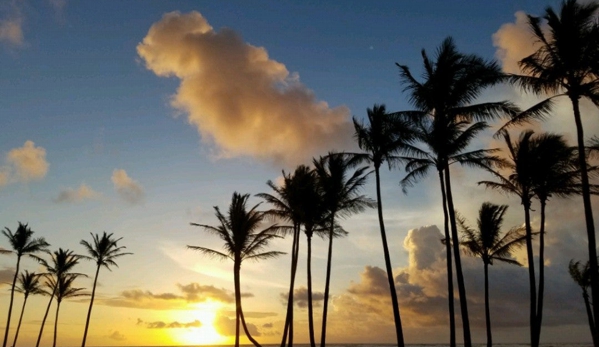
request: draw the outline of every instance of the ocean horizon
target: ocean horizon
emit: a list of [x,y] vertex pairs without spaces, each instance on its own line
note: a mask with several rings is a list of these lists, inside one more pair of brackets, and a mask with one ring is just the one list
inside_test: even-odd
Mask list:
[[[370,344],[368,343],[338,343],[334,344],[327,344],[327,347],[393,347],[398,345],[391,343],[387,344],[383,343]],[[586,343],[541,343],[540,346],[547,347],[593,347],[593,343],[590,342]],[[234,344],[221,344],[217,345],[172,345],[156,346],[154,345],[136,346],[131,345],[126,347],[227,347],[234,346]],[[528,343],[501,343],[495,344],[494,342],[493,347],[527,347],[531,345]],[[446,347],[450,344],[440,343],[436,344],[426,343],[420,344],[406,344],[407,347]],[[486,347],[486,343],[473,343],[472,347]],[[275,347],[280,346],[280,344],[262,344],[263,347]],[[306,344],[294,344],[295,347],[310,347],[310,343]],[[240,346],[253,346],[253,344],[240,344]],[[115,347],[113,346],[92,346],[95,347]],[[458,343],[457,346],[463,346],[463,344]]]

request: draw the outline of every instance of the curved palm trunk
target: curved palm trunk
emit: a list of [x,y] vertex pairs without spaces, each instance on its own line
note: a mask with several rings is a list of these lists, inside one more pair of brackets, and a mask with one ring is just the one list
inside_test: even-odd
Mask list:
[[57,335],[57,328],[58,324],[59,312],[61,302],[59,301],[57,301],[57,306],[55,318],[54,327],[53,346],[54,347],[56,347]]
[[595,345],[597,345],[597,337],[593,328],[595,326],[591,305],[589,301],[589,296],[587,291],[586,288],[583,288],[583,293],[582,295],[584,300],[588,321],[590,330],[592,337],[594,346]]
[[12,347],[15,347],[17,342],[18,336],[22,321],[23,316],[25,309],[25,308],[27,301],[28,297],[27,293],[24,297],[24,300],[17,327]]
[[257,347],[262,347],[251,335],[247,326],[242,308],[240,306],[240,319],[245,333],[249,340]]
[[485,261],[484,266],[484,275],[485,297],[485,313],[486,323],[487,343],[487,347],[492,347],[492,341],[491,322],[490,317],[489,298],[489,294],[488,271],[488,265]]
[[40,330],[36,344],[36,347],[39,347],[40,343],[43,333],[44,327],[51,305],[52,302],[56,291],[56,288],[55,288],[52,293],[51,297],[50,297],[48,305],[41,324]]
[[313,310],[312,289],[312,285],[311,262],[311,231],[309,235],[307,231],[307,275],[308,297],[308,309],[309,329],[309,333],[310,343],[311,347],[315,347],[314,325],[313,318]]
[[387,275],[392,302],[398,347],[405,347],[403,333],[398,301],[394,283],[394,278],[392,270],[384,223],[381,198],[379,166],[375,165],[376,188],[378,216],[382,241]]
[[470,330],[465,286],[461,264],[459,245],[457,231],[457,226],[455,212],[452,195],[449,168],[447,163],[444,172],[446,187],[448,210],[450,218],[452,238],[455,242],[452,242],[454,255],[459,294],[460,298],[460,305],[464,339],[464,347],[472,347]]
[[530,308],[530,327],[531,347],[538,347],[538,341],[536,338],[536,330],[537,325],[536,320],[536,305],[537,301],[536,292],[536,281],[535,277],[533,253],[532,238],[532,230],[530,220],[530,201],[523,201],[522,204],[524,205],[525,215],[526,243],[529,275],[529,286]]
[[94,279],[92,292],[91,296],[90,303],[88,310],[84,332],[82,343],[82,347],[85,347],[89,324],[95,295],[96,288],[98,276],[99,275],[100,265],[98,265],[97,268]]
[[241,265],[240,261],[236,260],[234,266],[234,282],[235,290],[236,312],[236,347],[240,346],[239,345],[239,335],[240,322],[241,322],[245,333],[249,340],[257,347],[262,347],[251,335],[249,331],[245,322],[241,305],[241,300],[240,277],[240,269]]
[[281,347],[285,347],[288,335],[289,337],[289,346],[293,346],[293,308],[294,286],[297,268],[299,247],[299,231],[300,233],[299,226],[295,222],[293,228],[294,232],[293,235],[291,263],[291,271],[290,286],[288,295],[288,299],[286,317],[283,335],[281,343]]
[[[589,181],[586,163],[584,141],[584,136],[583,129],[579,107],[579,101],[577,96],[570,96],[572,103],[577,132],[577,139],[579,163],[581,173],[582,193],[584,207],[588,241],[589,262],[591,275],[591,295],[593,303],[599,303],[599,279],[597,257],[595,231],[590,194]],[[593,317],[599,317],[599,304],[593,305]],[[593,336],[597,336],[598,331],[595,320],[595,325],[593,325]],[[599,346],[596,342],[595,347]]]
[[324,297],[323,310],[322,326],[321,335],[321,347],[325,347],[326,343],[326,334],[327,322],[328,304],[330,284],[331,269],[332,257],[332,249],[334,233],[334,225],[335,215],[334,211],[331,215],[329,236],[329,240],[327,262]]
[[21,256],[19,254],[17,258],[17,263],[11,289],[11,294],[8,312],[8,316],[6,324],[5,334],[4,336],[3,347],[6,347],[8,335],[10,328],[10,324],[13,304],[15,287],[18,276]]
[[543,304],[544,294],[544,254],[545,234],[546,200],[542,200],[541,203],[540,215],[541,213],[539,243],[540,241],[539,250],[539,277],[537,301],[536,328],[536,339],[537,343],[540,343],[540,338],[542,323]]
[[454,297],[453,279],[452,262],[451,239],[449,229],[449,218],[447,208],[447,201],[445,191],[445,184],[442,170],[438,170],[440,183],[444,217],[444,231],[446,254],[447,277],[448,285],[448,304],[449,310],[450,332],[450,347],[456,347],[456,335],[455,320]]

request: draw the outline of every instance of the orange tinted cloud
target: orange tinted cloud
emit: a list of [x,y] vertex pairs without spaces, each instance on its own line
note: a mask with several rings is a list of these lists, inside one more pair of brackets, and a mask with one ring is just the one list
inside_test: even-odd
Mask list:
[[164,15],[162,19],[153,25],[137,50],[149,69],[159,76],[176,76],[182,82],[171,101],[172,106],[186,113],[190,124],[195,126],[204,141],[215,145],[219,156],[229,157],[240,156],[251,156],[277,163],[294,164],[307,161],[313,156],[335,149],[341,150],[351,143],[352,128],[349,110],[345,107],[330,108],[326,102],[318,100],[312,91],[299,82],[297,75],[289,73],[285,65],[269,58],[266,48],[249,45],[233,30],[226,28],[215,31],[199,12],[184,14],[173,12]]
[[114,188],[119,195],[126,201],[131,204],[136,204],[142,202],[144,198],[145,193],[143,187],[136,181],[129,177],[126,171],[122,169],[114,169],[111,179],[113,183]]
[[73,203],[80,202],[86,200],[98,198],[101,194],[95,191],[90,187],[82,183],[77,189],[67,188],[61,191],[58,196],[54,201],[58,203]]
[[[7,154],[7,161],[10,166],[13,173],[11,178],[21,182],[28,182],[38,180],[40,180],[45,177],[48,171],[49,165],[46,159],[46,151],[44,148],[35,146],[34,142],[27,140],[22,147],[14,148]],[[6,173],[1,175],[5,177]]]
[[518,62],[524,58],[535,52],[538,47],[534,45],[535,40],[533,38],[529,28],[527,15],[523,12],[519,11],[514,14],[516,19],[514,23],[507,23],[501,26],[498,31],[493,34],[493,42],[497,50],[496,54],[502,63],[504,72],[519,74],[521,73]]

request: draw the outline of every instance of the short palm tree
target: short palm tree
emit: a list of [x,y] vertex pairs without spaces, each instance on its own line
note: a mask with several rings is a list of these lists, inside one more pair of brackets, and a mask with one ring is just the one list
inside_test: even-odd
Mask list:
[[19,285],[14,290],[23,294],[24,298],[22,307],[15,335],[12,346],[15,347],[16,345],[20,329],[24,312],[29,295],[44,295],[45,293],[41,287],[41,283],[39,282],[40,274],[36,274],[35,272],[29,272],[26,270],[20,274],[18,279]]
[[255,346],[261,346],[250,334],[246,325],[241,305],[241,297],[240,274],[241,265],[244,260],[261,260],[275,257],[284,253],[276,251],[263,251],[271,239],[280,237],[278,233],[280,228],[276,225],[272,225],[258,231],[266,216],[264,212],[257,211],[259,204],[248,210],[246,206],[249,194],[242,195],[234,192],[227,216],[223,215],[218,207],[214,207],[219,224],[218,226],[213,226],[195,223],[190,225],[202,227],[206,231],[220,237],[224,241],[223,252],[200,246],[186,246],[190,249],[198,251],[206,255],[222,259],[231,259],[234,264],[234,279],[236,310],[236,329],[235,346],[239,347],[239,336],[240,320],[248,338]]
[[[59,248],[58,250],[51,253],[51,260],[47,262],[44,258],[39,260],[41,264],[45,268],[47,277],[54,278],[55,283],[66,274],[80,276],[85,276],[82,274],[76,273],[72,273],[73,268],[77,265],[82,258],[82,256],[77,254],[70,250],[66,250]],[[42,321],[39,334],[36,343],[36,347],[39,347],[43,333],[45,324],[51,305],[56,293],[54,292],[59,288],[55,285],[50,293],[50,298]]]
[[125,255],[129,255],[133,254],[122,251],[127,247],[116,244],[123,238],[114,239],[112,233],[108,234],[104,231],[102,235],[92,234],[93,244],[85,240],[80,242],[85,248],[89,256],[83,257],[86,259],[95,261],[96,265],[96,269],[91,296],[82,343],[82,347],[85,347],[86,340],[95,294],[98,276],[101,266],[111,271],[111,266],[119,267],[115,260]]
[[489,296],[488,266],[493,265],[493,261],[501,261],[509,264],[522,265],[511,258],[511,254],[514,249],[522,246],[526,239],[524,230],[520,227],[511,229],[502,236],[501,231],[504,215],[508,207],[507,205],[496,205],[486,202],[481,206],[477,223],[477,229],[470,227],[464,218],[458,217],[458,223],[463,237],[460,243],[469,254],[482,259],[484,266],[485,310],[487,341],[487,347],[492,347],[491,318],[490,320]]
[[60,307],[63,300],[68,298],[89,295],[80,292],[85,289],[73,287],[74,280],[82,274],[70,273],[65,273],[58,277],[48,276],[46,284],[49,290],[48,290],[47,294],[52,295],[56,298],[57,304],[54,324],[53,347],[56,347],[58,322]]
[[[475,55],[470,55],[459,53],[452,39],[448,36],[439,47],[434,61],[430,59],[424,50],[422,52],[424,71],[422,83],[414,77],[407,66],[398,64],[401,79],[409,95],[409,99],[416,110],[398,113],[412,119],[421,129],[421,139],[431,150],[431,156],[427,153],[420,153],[420,160],[411,163],[412,169],[410,173],[416,178],[425,174],[433,162],[437,167],[442,183],[442,189],[449,219],[452,239],[457,240],[458,234],[451,186],[449,164],[454,161],[473,166],[484,166],[481,162],[488,159],[485,150],[466,153],[466,149],[475,136],[488,125],[483,121],[495,119],[502,116],[514,116],[519,110],[512,102],[505,101],[474,103],[485,88],[491,87],[504,81],[505,77],[497,63],[486,61]],[[460,300],[460,305],[465,347],[471,347],[471,342],[467,301],[458,242],[452,242]],[[452,328],[450,345],[455,347],[455,335]],[[452,315],[450,311],[450,325],[454,325]],[[459,154],[461,160],[456,160]]]
[[384,222],[380,185],[380,166],[386,161],[390,169],[400,162],[400,154],[409,149],[413,138],[412,129],[409,122],[387,113],[384,105],[374,105],[373,109],[367,109],[368,124],[365,124],[353,118],[355,132],[354,136],[362,152],[359,156],[374,166],[377,202],[378,216],[386,270],[390,291],[398,347],[405,347],[401,318],[391,263]]
[[9,228],[5,228],[2,233],[8,240],[12,249],[11,251],[5,251],[2,253],[15,253],[17,256],[17,261],[11,289],[11,293],[8,311],[8,317],[6,323],[6,327],[4,336],[3,347],[6,347],[10,326],[12,310],[13,305],[15,288],[19,272],[21,259],[23,255],[28,255],[37,259],[35,254],[45,251],[49,245],[44,238],[33,238],[34,231],[29,228],[27,224],[19,223],[17,230],[13,233]]
[[578,261],[571,260],[568,267],[569,273],[572,278],[576,284],[580,286],[582,290],[582,294],[585,305],[587,316],[591,334],[595,345],[597,344],[597,337],[595,334],[595,321],[592,310],[592,304],[589,299],[588,289],[591,284],[590,273],[590,267],[588,261],[586,264],[582,264]]

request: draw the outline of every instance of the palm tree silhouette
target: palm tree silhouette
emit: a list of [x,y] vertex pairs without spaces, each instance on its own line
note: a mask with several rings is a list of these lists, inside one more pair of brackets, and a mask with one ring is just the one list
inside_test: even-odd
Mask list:
[[598,343],[594,328],[595,326],[595,321],[593,316],[592,307],[593,306],[589,299],[588,288],[591,284],[590,272],[590,267],[589,262],[583,265],[578,261],[571,260],[569,263],[568,270],[570,275],[576,284],[580,286],[582,290],[582,294],[585,305],[590,330],[593,340],[594,345]]
[[[593,302],[599,302],[599,283],[595,231],[590,194],[590,189],[584,147],[584,134],[579,105],[580,98],[587,99],[599,106],[599,69],[597,65],[599,41],[599,27],[596,21],[599,6],[597,2],[582,3],[575,0],[564,0],[557,14],[550,6],[546,8],[543,18],[547,25],[548,30],[542,28],[541,18],[528,15],[528,22],[534,37],[540,46],[537,51],[520,61],[519,65],[525,76],[512,75],[511,81],[525,90],[538,95],[553,95],[532,108],[533,112],[525,112],[511,121],[506,126],[522,123],[534,118],[541,118],[545,116],[545,111],[550,108],[554,98],[566,95],[571,101],[577,134],[578,159],[582,189],[582,195],[585,214],[591,274],[591,291]],[[532,341],[532,347],[538,347],[540,333],[539,325]],[[599,304],[593,307],[594,316],[599,316]],[[598,327],[594,327],[596,335]]]
[[326,341],[327,314],[331,271],[333,238],[335,237],[335,229],[337,217],[347,217],[352,214],[358,213],[363,211],[368,207],[372,208],[376,206],[374,201],[358,193],[366,183],[368,172],[368,167],[359,167],[350,175],[349,170],[357,165],[357,158],[349,156],[343,153],[329,153],[329,155],[313,160],[319,186],[322,192],[323,205],[328,215],[326,218],[329,229],[328,234],[329,239],[324,297],[321,336],[321,347],[325,347]]
[[[82,258],[82,256],[76,254],[71,250],[59,248],[58,250],[51,253],[51,260],[47,261],[44,259],[39,259],[40,264],[46,268],[46,277],[54,278],[55,283],[67,274],[71,275],[84,276],[83,274],[71,273],[72,269],[77,265]],[[36,347],[39,347],[40,342],[42,337],[45,324],[52,302],[56,293],[54,291],[58,289],[58,287],[54,285],[50,294],[50,298],[42,321],[39,334],[36,343]]]
[[19,272],[21,258],[23,255],[27,255],[36,259],[35,253],[37,253],[45,251],[49,245],[44,238],[33,238],[33,231],[25,224],[19,222],[17,230],[13,233],[9,228],[5,228],[2,233],[8,240],[13,251],[4,251],[1,253],[15,253],[17,256],[17,261],[11,289],[11,293],[9,305],[3,344],[3,347],[6,347],[10,325],[14,296],[15,288]]
[[104,267],[110,271],[111,271],[111,266],[119,267],[115,260],[120,257],[126,255],[130,255],[133,253],[122,252],[127,247],[123,246],[118,246],[117,243],[123,238],[114,239],[112,233],[108,234],[104,230],[102,236],[90,233],[92,236],[93,244],[83,240],[80,242],[85,248],[89,255],[82,258],[95,261],[97,266],[94,278],[93,287],[88,311],[86,321],[82,343],[82,347],[85,347],[86,340],[95,294],[98,276],[101,267]]
[[14,289],[16,291],[23,294],[24,299],[15,335],[13,342],[12,347],[16,346],[17,341],[21,325],[24,312],[29,295],[44,295],[45,293],[42,289],[40,284],[39,279],[41,275],[34,272],[31,273],[26,270],[20,274],[18,280],[20,285]]
[[[413,152],[424,161],[412,161],[406,183],[423,176],[432,164],[438,167],[442,187],[451,229],[452,240],[458,240],[457,227],[451,185],[449,166],[452,160],[468,165],[480,167],[488,159],[486,150],[464,153],[472,139],[488,125],[483,121],[494,119],[505,115],[514,116],[518,110],[516,106],[507,101],[480,103],[473,103],[485,88],[493,86],[503,81],[505,77],[496,63],[486,61],[475,55],[462,54],[458,52],[452,39],[448,37],[443,41],[436,54],[436,60],[432,61],[423,49],[424,81],[420,82],[413,76],[407,66],[398,64],[401,79],[412,103],[416,110],[397,113],[411,119],[420,128],[421,140],[429,146],[433,154]],[[458,242],[452,242],[460,300],[460,305],[465,347],[471,347],[471,341],[467,302]],[[450,345],[455,346],[454,322],[452,322],[452,299],[450,293]]]
[[490,321],[489,297],[488,265],[493,265],[494,260],[500,261],[520,266],[521,264],[510,258],[513,250],[522,246],[526,239],[524,232],[521,227],[511,229],[502,236],[501,231],[504,215],[508,207],[507,205],[496,205],[486,202],[481,206],[477,223],[477,229],[468,226],[464,218],[458,216],[458,222],[463,238],[460,243],[470,255],[481,258],[484,265],[485,308],[487,343],[487,347],[492,347],[491,319]]
[[57,277],[47,276],[47,280],[46,284],[49,289],[47,293],[48,295],[52,295],[56,297],[57,304],[54,324],[53,347],[56,347],[57,335],[57,330],[60,306],[61,306],[62,300],[66,298],[89,295],[80,292],[85,288],[76,288],[72,286],[75,279],[83,274],[71,273],[65,273]]
[[384,105],[374,105],[373,109],[367,109],[368,124],[364,124],[353,117],[355,136],[359,146],[365,153],[356,155],[374,166],[377,200],[377,209],[387,275],[392,303],[398,347],[405,347],[401,319],[388,247],[384,222],[380,186],[380,167],[385,160],[390,168],[397,164],[400,160],[399,154],[411,147],[410,142],[413,136],[410,123],[395,116],[387,113]]
[[254,345],[260,347],[260,345],[250,334],[244,319],[241,303],[240,270],[243,260],[259,260],[272,258],[284,253],[276,251],[263,252],[269,241],[280,236],[278,234],[280,227],[272,225],[258,231],[259,228],[266,216],[264,212],[257,211],[259,203],[247,211],[246,204],[250,194],[241,195],[234,191],[227,216],[223,215],[218,207],[214,207],[216,216],[220,224],[216,226],[194,223],[190,225],[202,227],[205,231],[217,235],[224,241],[223,252],[200,246],[186,246],[190,249],[198,251],[206,255],[222,259],[231,259],[234,263],[234,279],[236,310],[236,329],[235,346],[239,347],[239,326],[241,321],[246,335]]

